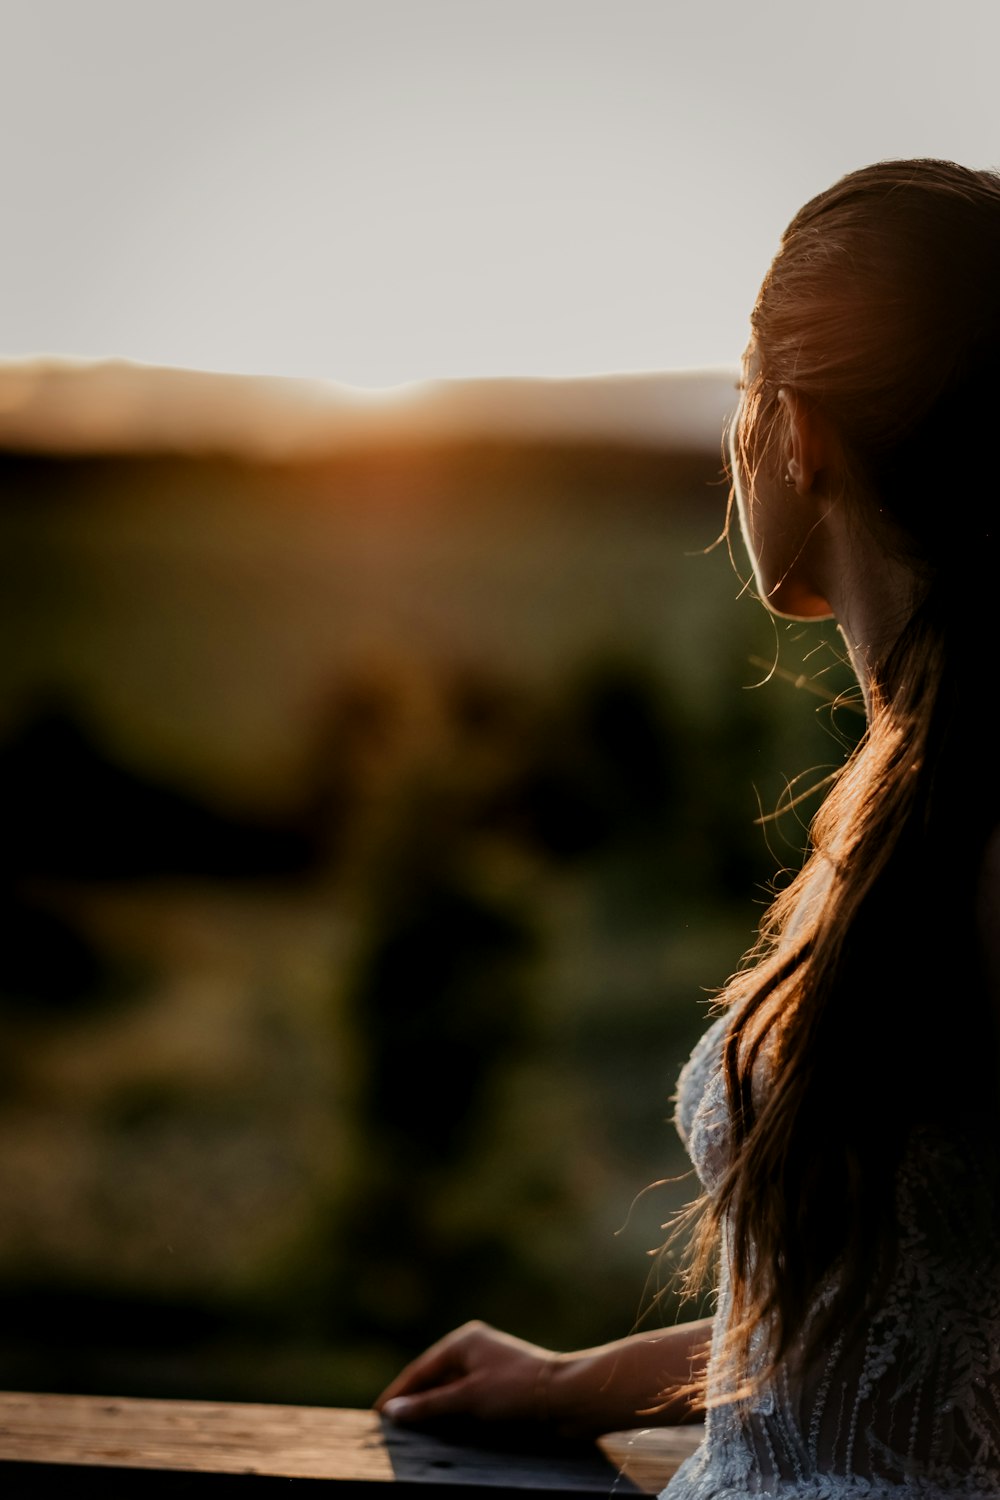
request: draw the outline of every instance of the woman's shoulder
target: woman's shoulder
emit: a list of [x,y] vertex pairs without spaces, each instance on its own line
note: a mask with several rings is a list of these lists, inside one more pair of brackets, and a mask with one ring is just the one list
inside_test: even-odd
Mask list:
[[681,1072],[675,1097],[676,1105],[675,1124],[704,1187],[711,1188],[723,1174],[728,1163],[730,1132],[725,1083],[722,1066],[722,1054],[727,1029],[731,1019],[730,1013],[718,1016],[701,1038]]
[[719,1070],[725,1033],[730,1018],[727,1013],[717,1016],[699,1039],[680,1072],[674,1097],[676,1107],[675,1122],[684,1144],[688,1144],[695,1116],[703,1102],[707,1087],[712,1078]]

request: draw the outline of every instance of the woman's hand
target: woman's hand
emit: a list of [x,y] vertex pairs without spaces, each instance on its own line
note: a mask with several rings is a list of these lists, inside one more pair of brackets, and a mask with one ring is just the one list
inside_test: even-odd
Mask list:
[[376,1400],[375,1408],[396,1423],[417,1423],[440,1417],[466,1417],[481,1421],[531,1422],[549,1420],[546,1392],[552,1369],[559,1361],[560,1356],[476,1321],[468,1323],[439,1341],[406,1367]]
[[649,1333],[638,1334],[592,1349],[561,1355],[501,1332],[482,1322],[470,1322],[441,1340],[405,1368],[375,1402],[376,1409],[396,1423],[417,1423],[436,1418],[454,1417],[486,1422],[547,1423],[563,1435],[582,1436],[639,1426],[660,1425],[697,1420],[702,1413],[697,1384],[705,1367],[711,1330],[710,1319]]

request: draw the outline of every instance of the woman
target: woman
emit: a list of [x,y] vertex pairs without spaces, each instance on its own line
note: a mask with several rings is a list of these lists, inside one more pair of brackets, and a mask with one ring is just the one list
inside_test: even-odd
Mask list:
[[680,1078],[678,1121],[704,1186],[693,1256],[699,1272],[717,1255],[719,1293],[713,1327],[701,1322],[558,1356],[473,1324],[448,1337],[407,1368],[380,1398],[380,1409],[399,1422],[458,1412],[489,1419],[546,1419],[577,1432],[677,1421],[706,1412],[706,1441],[668,1486],[670,1500],[766,1495],[892,1499],[1000,1495],[1000,1136],[998,1120],[1000,977],[1000,797],[992,732],[993,610],[999,547],[993,440],[1000,403],[1000,177],[933,160],[883,163],[850,175],[805,206],[790,225],[757,300],[730,449],[736,504],[762,599],[782,617],[836,617],[865,697],[869,728],[816,816],[806,865],[768,911],[758,944],[722,996],[723,1011]]

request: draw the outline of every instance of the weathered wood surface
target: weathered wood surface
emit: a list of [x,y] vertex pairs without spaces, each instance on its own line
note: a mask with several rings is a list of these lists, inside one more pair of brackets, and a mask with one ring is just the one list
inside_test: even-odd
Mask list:
[[658,1494],[685,1459],[695,1452],[703,1436],[701,1423],[677,1427],[664,1427],[610,1434],[598,1440],[598,1445],[615,1469],[631,1482],[641,1494]]
[[597,1444],[473,1445],[437,1435],[394,1428],[370,1411],[264,1405],[0,1393],[0,1495],[49,1494],[55,1481],[70,1500],[81,1494],[174,1493],[239,1488],[257,1495],[293,1481],[335,1483],[343,1490],[371,1493],[371,1485],[447,1486],[451,1496],[489,1489],[493,1500],[505,1491],[517,1496],[622,1496],[657,1492],[698,1442],[699,1428],[657,1429],[610,1435]]

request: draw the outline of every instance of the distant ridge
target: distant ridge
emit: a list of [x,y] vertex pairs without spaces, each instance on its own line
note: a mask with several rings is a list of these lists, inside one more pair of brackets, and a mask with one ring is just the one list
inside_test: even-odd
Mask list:
[[215,453],[277,461],[315,458],[375,445],[456,442],[480,439],[618,444],[655,450],[718,453],[725,421],[735,402],[734,371],[657,372],[571,378],[505,378],[431,381],[371,392],[321,380],[245,376],[144,365],[118,360],[92,362],[50,358],[0,361],[0,449],[67,454],[168,452]]

